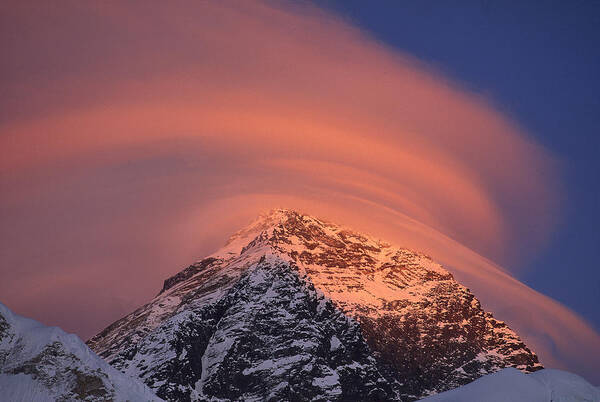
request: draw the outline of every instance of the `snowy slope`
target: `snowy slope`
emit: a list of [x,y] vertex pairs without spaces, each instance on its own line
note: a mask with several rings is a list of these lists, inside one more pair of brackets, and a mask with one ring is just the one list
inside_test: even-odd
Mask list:
[[541,370],[531,374],[525,374],[513,368],[506,368],[496,373],[485,376],[467,385],[424,399],[424,402],[545,402],[600,402],[600,390],[589,383],[579,376],[559,370],[549,369]]
[[[222,249],[167,279],[161,291],[152,301],[111,325],[87,342],[90,347],[122,372],[139,377],[160,396],[169,400],[227,399],[274,400],[303,396],[324,400],[349,399],[377,395],[376,399],[413,400],[460,386],[508,366],[530,373],[542,368],[536,356],[507,325],[483,310],[478,300],[447,271],[423,254],[397,247],[334,224],[288,210],[275,210],[233,235]],[[288,379],[300,377],[305,380],[296,383]],[[371,374],[355,376],[359,371]]]
[[163,398],[175,401],[198,400],[335,400],[341,397],[351,400],[397,400],[394,385],[381,373],[377,362],[363,338],[357,323],[340,312],[299,273],[297,266],[272,254],[266,254],[245,271],[224,296],[208,302],[204,295],[199,298],[204,302],[186,301],[183,308],[120,353],[112,354],[111,364],[125,373],[139,377]]
[[137,379],[131,378],[114,369],[88,348],[76,335],[68,334],[56,327],[47,327],[33,320],[21,317],[11,312],[7,307],[0,303],[0,400],[13,402],[82,400],[89,401],[161,401],[153,392]]

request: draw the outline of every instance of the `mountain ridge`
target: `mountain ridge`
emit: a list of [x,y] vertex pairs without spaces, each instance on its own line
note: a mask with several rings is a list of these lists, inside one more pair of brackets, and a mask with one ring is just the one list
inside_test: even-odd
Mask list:
[[[290,210],[277,209],[263,216],[231,236],[223,248],[166,279],[160,292],[153,300],[110,326],[87,342],[89,346],[121,371],[141,378],[163,398],[192,400],[216,398],[271,398],[307,393],[319,398],[342,400],[350,395],[380,395],[374,399],[411,400],[457,387],[509,365],[529,373],[542,368],[536,356],[507,325],[483,310],[478,300],[445,269],[424,254],[400,248],[341,226]],[[250,294],[259,299],[265,296],[257,290],[268,285],[251,285],[255,272],[267,272],[265,263],[275,271],[285,269],[298,280],[282,280],[279,295],[285,306],[273,302],[273,312],[286,312],[282,316],[304,314],[308,326],[319,334],[329,327],[344,332],[343,328],[335,325],[333,316],[321,317],[305,303],[301,314],[294,298],[324,300],[359,329],[360,335],[344,346],[363,351],[363,342],[369,351],[356,362],[374,373],[369,381],[350,386],[339,373],[346,373],[327,352],[322,353],[318,364],[300,357],[307,355],[298,348],[297,363],[273,369],[285,377],[305,372],[307,366],[318,386],[281,381],[269,386],[252,377],[252,367],[268,367],[266,361],[279,361],[247,350],[238,360],[239,372],[233,373],[241,378],[237,394],[225,395],[218,389],[227,385],[211,374],[211,366],[205,361],[191,362],[188,352],[182,357],[175,340],[185,331],[206,332],[202,337],[195,337],[195,353],[205,355],[223,335],[230,318],[246,302],[235,295]],[[181,359],[181,366],[190,373],[186,378],[173,378],[173,372],[157,376],[151,368],[167,361],[167,357]],[[253,314],[244,316],[258,334],[262,331],[260,304],[245,305]],[[331,348],[331,337],[308,337],[318,350]],[[282,318],[281,322],[270,322],[284,334],[294,324]],[[226,354],[237,347],[235,343],[222,345]],[[320,383],[317,378],[327,378],[336,384]],[[266,329],[262,339],[271,339]],[[315,297],[308,289],[315,288]],[[331,376],[320,377],[327,371]]]
[[19,316],[0,303],[0,391],[0,399],[8,401],[60,401],[83,400],[91,402],[98,401],[161,401],[147,387],[138,380],[127,376],[113,368],[94,353],[75,334],[68,334],[56,327],[48,327],[34,320]]

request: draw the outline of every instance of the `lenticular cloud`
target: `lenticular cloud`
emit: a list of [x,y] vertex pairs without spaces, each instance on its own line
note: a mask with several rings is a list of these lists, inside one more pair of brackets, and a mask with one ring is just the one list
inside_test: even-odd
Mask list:
[[[1,10],[11,42],[8,59],[1,64],[8,94],[0,99],[0,182],[12,191],[1,199],[7,247],[2,268],[21,264],[21,256],[35,244],[30,266],[46,266],[42,276],[33,269],[22,269],[0,285],[8,305],[87,336],[150,297],[164,278],[194,257],[202,257],[260,211],[274,207],[294,208],[335,220],[432,255],[445,264],[486,303],[530,342],[544,361],[578,370],[593,368],[593,357],[571,345],[587,344],[586,351],[600,351],[598,335],[571,311],[520,283],[492,261],[513,263],[541,244],[556,220],[560,193],[555,159],[484,98],[467,92],[423,64],[380,43],[345,22],[314,7],[257,2],[232,5],[205,3],[108,4],[12,5]],[[19,35],[23,26],[32,27],[27,35]],[[35,294],[26,294],[22,289],[39,288]]]

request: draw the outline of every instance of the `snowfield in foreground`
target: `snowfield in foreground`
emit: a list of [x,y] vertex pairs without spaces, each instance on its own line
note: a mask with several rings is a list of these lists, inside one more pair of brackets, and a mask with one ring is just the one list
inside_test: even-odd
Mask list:
[[88,401],[118,401],[145,402],[162,401],[153,392],[137,379],[130,378],[112,367],[94,353],[76,335],[68,334],[56,327],[48,327],[36,321],[19,316],[0,303],[0,400],[13,402],[20,401],[46,402],[83,400]]
[[525,374],[513,368],[506,368],[498,372],[483,377],[467,385],[421,400],[425,402],[585,402],[600,402],[600,389],[593,386],[579,376],[568,372],[554,369],[545,369],[529,374]]

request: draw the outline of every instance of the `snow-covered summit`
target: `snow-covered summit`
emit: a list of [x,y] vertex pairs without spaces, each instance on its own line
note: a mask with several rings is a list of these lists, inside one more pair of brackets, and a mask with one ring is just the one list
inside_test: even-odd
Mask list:
[[19,316],[0,303],[0,399],[8,401],[67,401],[74,400],[97,401],[161,401],[151,390],[136,378],[131,378],[116,370],[100,358],[92,351],[74,334],[68,334],[56,327],[48,327],[36,321]]
[[[530,373],[541,368],[536,356],[507,325],[483,310],[478,300],[446,270],[426,255],[396,246],[338,225],[291,210],[278,209],[266,214],[233,235],[221,250],[193,264],[166,280],[161,291],[152,301],[111,325],[87,342],[94,350],[122,372],[139,377],[162,397],[169,400],[228,399],[284,399],[305,394],[331,400],[377,394],[380,400],[413,400],[462,385],[508,366]],[[301,376],[311,381],[296,383],[289,381],[290,376]],[[360,370],[367,370],[371,375],[360,377]],[[255,346],[245,350],[244,344]]]

